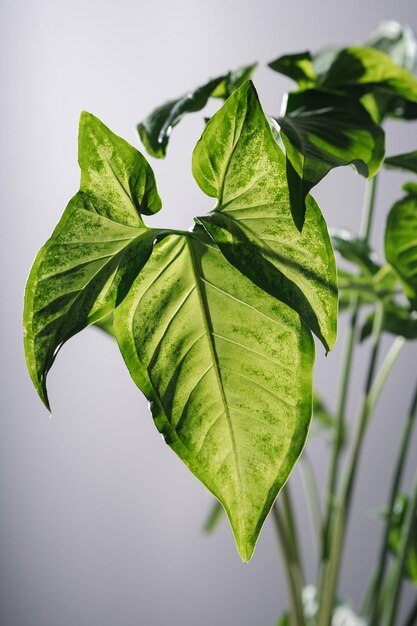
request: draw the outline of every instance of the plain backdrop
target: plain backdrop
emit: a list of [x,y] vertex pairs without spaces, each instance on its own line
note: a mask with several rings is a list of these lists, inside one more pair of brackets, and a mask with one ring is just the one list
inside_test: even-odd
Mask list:
[[[54,417],[50,419],[29,380],[23,356],[21,315],[25,280],[35,255],[56,224],[66,204],[78,188],[77,129],[80,110],[92,111],[117,133],[139,146],[134,125],[156,106],[229,69],[258,60],[261,65],[254,78],[266,112],[278,113],[282,96],[293,84],[267,69],[265,63],[284,53],[363,40],[383,19],[394,18],[417,28],[416,0],[308,1],[228,0],[161,2],[89,0],[5,0],[1,7],[1,194],[2,337],[0,470],[0,626],[273,626],[286,607],[286,588],[272,526],[267,520],[251,564],[240,563],[227,522],[210,538],[201,531],[213,498],[162,441],[151,420],[146,402],[132,382],[113,341],[96,329],[88,329],[65,345],[48,380]],[[341,594],[358,604],[374,563],[381,528],[374,511],[385,502],[390,473],[417,368],[415,344],[405,348],[382,397],[366,441],[341,581]],[[190,115],[174,132],[166,161],[152,161],[165,207],[151,223],[188,229],[193,217],[211,207],[211,200],[203,196],[190,175],[191,151],[203,128],[202,114]],[[333,171],[314,193],[330,225],[358,228],[365,181],[351,170]],[[331,407],[335,405],[339,364],[345,328],[342,322],[337,348],[326,358],[318,345],[316,383]],[[406,177],[387,171],[378,189],[378,215],[372,237],[376,250],[381,250],[384,218]],[[309,582],[314,577],[314,555],[298,471],[292,477]],[[389,123],[387,153],[416,149],[417,126]],[[348,409],[350,423],[355,419],[368,346],[356,353],[353,389]],[[323,490],[328,457],[327,444],[311,440],[307,446]],[[415,465],[417,446],[414,437],[404,487],[408,488]],[[403,603],[410,602],[415,590],[408,586]],[[384,351],[393,339],[385,338]]]

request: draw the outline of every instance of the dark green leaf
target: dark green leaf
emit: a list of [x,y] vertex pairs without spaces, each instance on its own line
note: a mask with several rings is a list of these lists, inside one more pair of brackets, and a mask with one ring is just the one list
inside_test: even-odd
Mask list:
[[385,239],[385,254],[387,259],[392,265],[398,273],[402,280],[406,294],[415,308],[417,305],[417,196],[414,185],[407,185],[408,195],[403,198],[393,205],[389,213],[386,226]]
[[152,214],[161,207],[152,171],[143,156],[127,143],[109,131],[98,119],[87,113],[83,113],[80,121],[79,144],[79,161],[81,169],[81,190],[72,198],[51,237],[38,254],[28,279],[25,297],[24,322],[26,359],[33,382],[43,402],[49,408],[46,387],[46,377],[59,349],[71,337],[90,324],[106,316],[124,297],[137,273],[150,255],[157,232],[145,227],[140,214]]
[[158,158],[165,157],[169,140],[173,127],[188,113],[199,111],[205,107],[209,98],[212,97],[225,99],[246,80],[251,76],[257,64],[252,64],[211,80],[202,86],[162,105],[156,109],[141,123],[137,127],[141,140],[147,151],[151,155]]
[[308,87],[313,86],[316,82],[317,78],[313,68],[312,58],[310,52],[306,51],[306,52],[291,54],[282,56],[268,64],[270,68],[292,79],[299,84],[300,87]]
[[223,517],[225,510],[221,504],[218,500],[214,500],[211,507],[205,523],[203,529],[206,534],[210,534],[217,528],[219,523]]
[[379,125],[375,124],[370,115],[358,101],[338,94],[316,90],[308,90],[289,94],[285,114],[277,120],[281,130],[281,137],[286,149],[287,163],[287,175],[290,192],[292,213],[297,226],[301,228],[304,220],[306,195],[332,168],[353,164],[359,173],[366,177],[373,177],[378,170],[384,157],[385,140],[383,131]]
[[392,168],[400,169],[413,172],[417,174],[417,150],[412,152],[406,153],[386,158],[384,164],[386,166]]
[[196,147],[193,157],[193,173],[202,190],[219,201],[215,210],[208,216],[199,219],[230,262],[260,287],[297,311],[315,334],[320,338],[327,350],[333,346],[336,335],[337,294],[335,261],[325,222],[316,203],[308,197],[305,227],[300,234],[291,218],[288,190],[285,173],[285,157],[274,139],[253,87],[247,82],[239,91],[239,95],[233,94],[219,112],[213,116]]
[[364,274],[373,275],[380,270],[380,266],[378,263],[376,254],[372,251],[367,243],[361,239],[353,232],[346,229],[331,229],[330,232],[332,243],[335,250],[344,258],[350,262],[355,264]]
[[[384,332],[403,337],[410,340],[417,339],[417,313],[408,308],[399,305],[394,303],[390,303],[384,307],[384,315],[382,329]],[[361,331],[360,340],[363,341],[371,335],[374,321],[374,313],[372,312],[367,317],[362,327]]]

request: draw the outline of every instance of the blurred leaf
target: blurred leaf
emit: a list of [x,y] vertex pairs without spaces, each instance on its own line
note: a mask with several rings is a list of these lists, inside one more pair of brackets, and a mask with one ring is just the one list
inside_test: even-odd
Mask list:
[[290,626],[290,618],[288,613],[284,613],[278,620],[277,625],[275,626]]
[[406,153],[386,158],[384,164],[387,167],[405,170],[410,171],[417,174],[417,150],[412,152]]
[[153,156],[159,158],[165,157],[169,140],[173,127],[178,124],[185,114],[199,111],[205,107],[210,97],[225,99],[246,80],[251,76],[257,64],[252,64],[213,79],[202,86],[162,105],[157,108],[137,126],[140,138],[148,153]]
[[313,86],[316,84],[317,77],[313,68],[312,58],[310,52],[306,51],[306,52],[284,55],[269,63],[268,66],[275,71],[284,75],[292,79],[299,84],[299,86],[303,88]]
[[381,268],[378,263],[376,254],[371,250],[368,244],[351,231],[347,229],[330,229],[330,235],[334,249],[345,259],[353,263],[364,273],[369,275],[373,275]]
[[[384,308],[384,314],[382,330],[385,332],[403,337],[410,340],[417,339],[417,312],[410,309],[393,303],[389,303]],[[360,340],[363,341],[371,335],[374,321],[374,313],[372,312],[367,317],[361,329]]]
[[398,22],[393,20],[382,21],[375,31],[365,43],[366,47],[371,47],[386,53],[399,66],[411,72],[416,71],[417,61],[417,42],[415,34],[411,28],[407,25],[402,25]]
[[398,273],[402,280],[405,292],[411,302],[413,307],[417,308],[417,201],[416,186],[413,184],[408,184],[406,188],[408,194],[403,198],[393,205],[389,213],[387,220],[385,235],[385,254],[387,259]]
[[379,125],[375,124],[368,112],[358,101],[338,94],[313,89],[289,94],[286,103],[285,114],[277,119],[280,129],[280,134],[286,149],[286,168],[293,218],[300,231],[304,223],[305,207],[305,199],[310,190],[332,169],[339,166],[354,165],[359,173],[366,177],[374,177],[384,159],[385,141],[384,133]]
[[[391,522],[391,529],[389,535],[389,547],[394,555],[398,555],[401,544],[402,534],[406,516],[407,509],[409,505],[409,498],[404,494],[399,494],[396,499],[395,505]],[[417,587],[417,516],[416,514],[415,521],[409,546],[405,568],[405,574],[412,583]]]
[[218,500],[214,500],[208,514],[204,525],[203,530],[206,534],[211,534],[218,526],[220,521],[223,517],[225,513],[224,508]]

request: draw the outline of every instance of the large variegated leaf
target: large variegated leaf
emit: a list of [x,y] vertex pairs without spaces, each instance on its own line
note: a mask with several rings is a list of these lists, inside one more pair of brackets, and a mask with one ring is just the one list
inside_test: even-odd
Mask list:
[[311,415],[311,382],[314,348],[310,332],[295,312],[256,286],[231,265],[206,235],[198,228],[194,234],[169,235],[155,246],[152,256],[135,281],[128,295],[115,312],[115,331],[120,348],[134,380],[150,401],[155,422],[167,442],[222,503],[228,513],[240,555],[245,562],[250,559],[262,525],[278,492],[288,477],[303,447]]
[[385,235],[385,252],[387,260],[391,263],[398,273],[403,282],[406,293],[415,307],[417,307],[417,187],[411,186],[406,187],[410,192],[392,207],[388,216]]
[[80,122],[79,145],[79,160],[81,168],[81,190],[71,200],[50,239],[40,251],[31,270],[26,289],[24,317],[26,359],[33,382],[44,403],[49,407],[46,389],[46,376],[62,344],[86,326],[107,315],[125,295],[135,275],[150,255],[156,232],[145,227],[140,214],[150,214],[160,209],[160,202],[153,174],[142,155],[127,143],[115,135],[93,116],[83,112]]
[[211,119],[195,149],[193,157],[193,174],[203,191],[219,201],[215,209],[209,216],[198,218],[231,263],[258,285],[296,310],[328,350],[333,346],[336,336],[337,302],[336,269],[332,248],[321,212],[312,198],[308,198],[304,230],[300,233],[293,222],[285,170],[285,158],[274,138],[253,86],[249,81],[229,98],[225,105]]
[[159,158],[165,158],[172,130],[186,114],[199,111],[205,107],[210,97],[224,100],[246,80],[250,78],[257,64],[252,64],[213,79],[194,90],[189,92],[178,98],[169,101],[152,111],[137,127],[140,138],[148,153],[153,156]]

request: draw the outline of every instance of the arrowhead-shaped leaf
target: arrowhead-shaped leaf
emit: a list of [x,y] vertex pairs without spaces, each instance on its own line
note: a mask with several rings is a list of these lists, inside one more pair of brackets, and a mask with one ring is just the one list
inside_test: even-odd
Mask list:
[[408,188],[410,192],[392,207],[388,216],[385,235],[385,254],[387,259],[397,271],[403,282],[406,294],[414,306],[417,307],[417,196],[416,189],[410,186]]
[[385,139],[383,129],[373,121],[369,113],[358,101],[339,94],[317,90],[308,90],[289,94],[286,103],[286,114],[277,119],[280,129],[280,134],[286,150],[287,166],[287,176],[293,216],[297,226],[301,229],[304,222],[306,196],[313,187],[332,169],[339,166],[354,165],[359,173],[366,177],[374,177],[384,159]]
[[193,174],[203,191],[219,201],[215,209],[209,216],[198,218],[229,261],[254,282],[274,296],[296,310],[314,333],[320,338],[327,350],[333,346],[336,336],[337,302],[336,270],[333,252],[324,220],[316,203],[308,197],[305,227],[301,233],[296,229],[291,216],[289,195],[285,172],[285,158],[274,138],[253,86],[248,82],[230,97],[224,106],[211,119],[195,149],[193,157]]
[[245,562],[250,559],[262,525],[279,491],[287,479],[304,445],[311,416],[311,380],[314,352],[311,334],[296,313],[256,286],[231,265],[206,235],[198,228],[195,233],[168,236],[155,246],[152,256],[134,283],[128,295],[115,312],[115,333],[127,365],[135,382],[150,401],[155,423],[167,442],[222,503],[228,513],[240,555]]
[[145,120],[138,124],[137,129],[142,142],[150,155],[159,158],[165,158],[169,140],[173,127],[178,124],[185,114],[198,111],[205,107],[210,97],[225,99],[246,80],[250,78],[257,64],[252,65],[243,67],[211,80],[202,86],[162,105],[154,110]]
[[39,253],[32,268],[26,288],[24,318],[26,359],[33,382],[43,402],[49,407],[46,389],[46,377],[58,351],[65,341],[88,325],[107,315],[126,294],[135,275],[148,258],[157,232],[145,227],[140,214],[150,214],[160,209],[160,201],[152,171],[140,153],[110,131],[97,118],[83,112],[80,122],[79,145],[79,159],[81,170],[81,190],[72,198],[51,237]]

